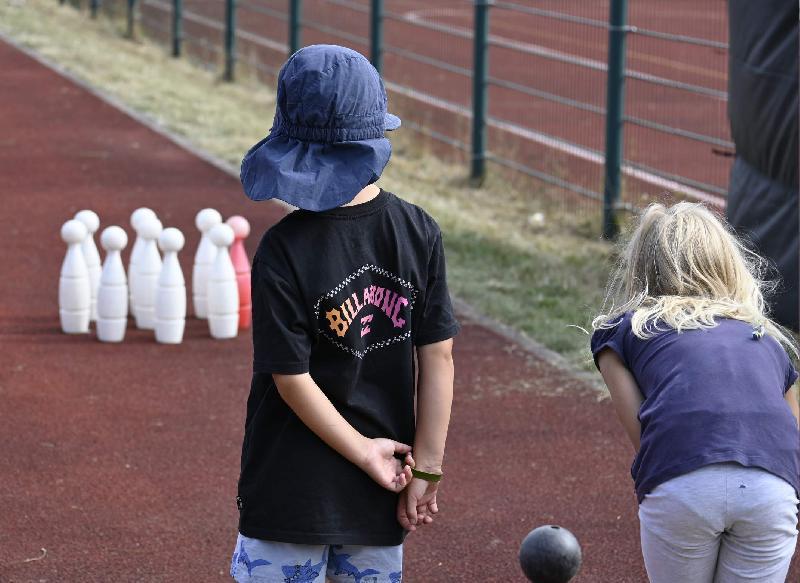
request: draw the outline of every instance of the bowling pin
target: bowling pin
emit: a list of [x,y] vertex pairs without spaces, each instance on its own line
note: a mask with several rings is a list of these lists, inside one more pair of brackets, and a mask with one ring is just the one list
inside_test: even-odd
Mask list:
[[82,244],[82,251],[89,271],[91,296],[90,321],[97,321],[97,294],[100,280],[101,270],[101,265],[100,256],[94,238],[94,233],[98,230],[100,223],[98,215],[94,212],[90,210],[82,210],[75,215],[74,219],[78,220],[84,224],[88,231],[87,237]]
[[134,313],[137,328],[152,330],[155,326],[155,298],[158,278],[163,264],[157,246],[156,241],[162,231],[162,224],[158,219],[146,218],[138,222],[139,230],[139,235],[143,240],[142,248],[137,262],[134,267],[135,272],[133,298],[135,305]]
[[129,296],[126,276],[120,253],[128,243],[128,237],[124,230],[118,226],[111,226],[103,230],[100,240],[101,245],[106,252],[105,260],[103,264],[97,296],[97,312],[98,316],[96,326],[97,339],[103,342],[121,342],[124,338],[126,332]]
[[239,298],[235,271],[229,255],[228,247],[234,242],[234,231],[228,224],[216,224],[209,232],[209,239],[217,248],[216,256],[212,267],[208,275],[208,287],[207,292],[209,329],[211,336],[217,339],[233,338],[237,335],[239,318]]
[[183,338],[187,305],[185,282],[183,274],[176,254],[183,248],[185,241],[183,234],[177,228],[167,228],[159,235],[159,246],[164,254],[163,264],[158,278],[155,305],[155,337],[157,342],[168,344],[179,344]]
[[244,217],[237,215],[229,218],[226,222],[234,231],[234,242],[230,250],[230,256],[236,275],[239,298],[239,329],[246,329],[250,327],[252,314],[250,278],[251,274],[251,266],[244,245],[244,240],[250,233],[250,224]]
[[213,243],[208,239],[208,232],[214,226],[222,222],[222,218],[219,212],[213,209],[207,208],[198,212],[195,219],[195,225],[201,233],[201,239],[195,255],[192,276],[192,288],[194,313],[197,318],[205,319],[208,313],[207,305],[208,274],[214,262],[217,250]]
[[61,269],[59,281],[59,310],[61,327],[64,333],[72,334],[87,333],[89,329],[91,298],[89,271],[84,258],[81,246],[88,233],[84,224],[76,220],[69,220],[62,226],[61,237],[68,247]]
[[144,244],[142,239],[138,234],[138,222],[145,218],[157,218],[155,212],[146,207],[136,208],[131,215],[130,222],[135,238],[129,259],[128,274],[129,302],[128,301],[130,315],[135,315],[135,303],[133,300],[135,273],[134,267],[137,262]]

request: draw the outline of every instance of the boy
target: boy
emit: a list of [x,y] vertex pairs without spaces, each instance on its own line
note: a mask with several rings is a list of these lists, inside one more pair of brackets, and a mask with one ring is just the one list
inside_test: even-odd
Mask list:
[[429,215],[374,185],[388,161],[392,149],[383,132],[399,128],[400,120],[387,112],[387,97],[378,73],[361,54],[339,46],[317,45],[295,52],[279,73],[275,120],[269,136],[254,146],[243,160],[241,177],[246,194],[253,200],[278,198],[299,208],[266,232],[254,257],[252,274],[254,371],[248,404],[237,503],[240,513],[239,532],[230,572],[237,581],[289,582],[359,581],[398,583],[402,575],[402,542],[406,532],[431,521],[437,510],[436,500],[453,392],[452,338],[458,331],[447,290],[441,232]]

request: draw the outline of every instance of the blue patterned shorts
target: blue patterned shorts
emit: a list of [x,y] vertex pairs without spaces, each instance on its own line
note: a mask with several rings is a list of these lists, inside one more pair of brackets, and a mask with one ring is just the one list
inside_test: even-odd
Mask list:
[[334,583],[401,583],[403,546],[365,546],[309,545],[275,542],[250,538],[239,534],[231,563],[230,575],[239,583],[323,583],[327,580]]

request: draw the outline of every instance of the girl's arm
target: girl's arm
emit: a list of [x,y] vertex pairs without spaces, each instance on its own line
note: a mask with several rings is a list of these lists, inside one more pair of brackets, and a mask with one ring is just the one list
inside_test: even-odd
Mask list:
[[609,390],[617,414],[634,448],[638,452],[640,446],[641,428],[638,418],[638,412],[643,401],[643,397],[633,376],[617,354],[612,349],[605,349],[598,355],[598,367]]
[[[306,426],[328,445],[364,471],[383,487],[396,492],[402,490],[410,479],[410,446],[388,439],[380,438],[370,439],[359,433],[337,410],[308,373],[292,375],[272,374],[280,395],[287,404]],[[406,464],[401,464],[394,454],[406,454]]]
[[797,385],[793,385],[785,394],[785,399],[792,413],[796,419],[800,426],[800,401],[798,397],[798,389]]

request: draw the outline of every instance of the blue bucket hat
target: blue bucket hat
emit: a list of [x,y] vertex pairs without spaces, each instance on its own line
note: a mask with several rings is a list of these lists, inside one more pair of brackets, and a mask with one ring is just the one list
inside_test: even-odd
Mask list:
[[356,51],[336,45],[314,45],[303,48],[291,56],[281,69],[278,78],[276,113],[269,135],[250,149],[242,161],[240,178],[247,196],[256,201],[276,198],[305,210],[322,211],[340,206],[350,201],[365,187],[379,178],[391,155],[391,144],[383,134],[400,126],[400,119],[387,112],[387,96],[378,72],[366,58]]

